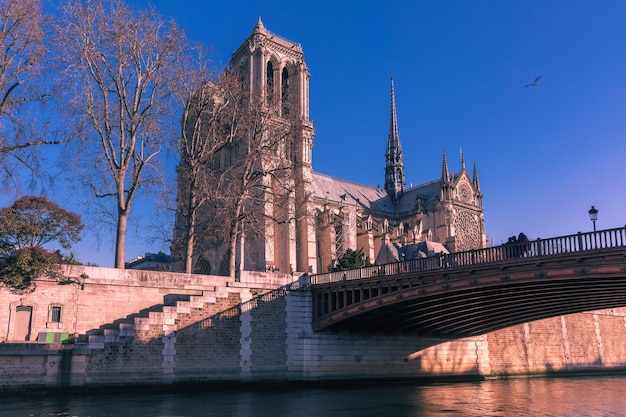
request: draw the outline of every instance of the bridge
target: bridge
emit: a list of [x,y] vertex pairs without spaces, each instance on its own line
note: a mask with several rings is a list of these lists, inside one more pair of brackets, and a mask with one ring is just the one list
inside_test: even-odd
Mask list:
[[531,321],[579,312],[607,309],[626,306],[626,227],[505,245],[337,272],[311,275],[313,293],[313,331],[345,331],[363,333],[410,333],[443,337],[452,339],[483,334],[503,328]]

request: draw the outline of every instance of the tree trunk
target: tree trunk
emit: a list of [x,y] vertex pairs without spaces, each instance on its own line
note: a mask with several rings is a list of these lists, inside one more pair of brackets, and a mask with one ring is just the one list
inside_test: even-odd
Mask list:
[[186,193],[187,193],[185,212],[186,225],[184,234],[183,251],[183,261],[185,266],[184,271],[186,273],[191,274],[193,269],[193,259],[195,243],[196,224],[198,213],[198,198],[196,193],[197,185],[195,172],[191,172],[189,175]]
[[242,198],[238,198],[237,201],[230,231],[230,240],[229,245],[230,249],[229,260],[229,276],[235,279],[236,269],[237,240],[237,236],[241,233],[240,228],[242,227],[242,223],[240,219],[241,212],[241,208],[243,203]]
[[186,233],[186,242],[184,255],[185,263],[185,272],[191,275],[193,266],[193,256],[195,240],[195,233],[196,211],[194,210],[190,213],[190,217],[188,221],[188,227]]
[[229,258],[229,275],[231,278],[235,278],[236,267],[237,239],[238,233],[237,231],[239,227],[239,222],[236,220],[231,233],[229,245],[230,249]]
[[118,212],[118,217],[116,235],[115,267],[121,269],[125,269],[125,246],[127,223],[128,216],[128,212],[120,209]]

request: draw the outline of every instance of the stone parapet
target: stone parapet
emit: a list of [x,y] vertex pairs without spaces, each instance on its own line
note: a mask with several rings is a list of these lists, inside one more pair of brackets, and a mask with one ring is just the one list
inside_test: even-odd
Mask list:
[[82,284],[122,286],[152,288],[172,288],[188,290],[205,290],[208,284],[219,287],[226,287],[230,277],[155,271],[93,267],[78,265],[62,265],[64,276]]

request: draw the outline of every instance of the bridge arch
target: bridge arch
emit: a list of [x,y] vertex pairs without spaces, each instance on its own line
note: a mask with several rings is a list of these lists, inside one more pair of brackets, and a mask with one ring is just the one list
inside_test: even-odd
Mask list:
[[534,241],[525,246],[512,247],[507,245],[484,249],[329,274],[320,274],[311,277],[314,298],[313,327],[315,331],[343,331],[375,333],[400,332],[455,338],[478,335],[525,322],[573,313],[626,306],[626,228],[622,228]]

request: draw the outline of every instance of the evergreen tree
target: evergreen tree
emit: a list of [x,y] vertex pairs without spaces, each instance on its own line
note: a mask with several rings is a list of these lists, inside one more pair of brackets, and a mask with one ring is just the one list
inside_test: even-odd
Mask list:
[[338,257],[335,266],[329,266],[329,271],[332,272],[360,268],[374,265],[370,262],[369,258],[364,255],[363,249],[356,250],[348,249]]

